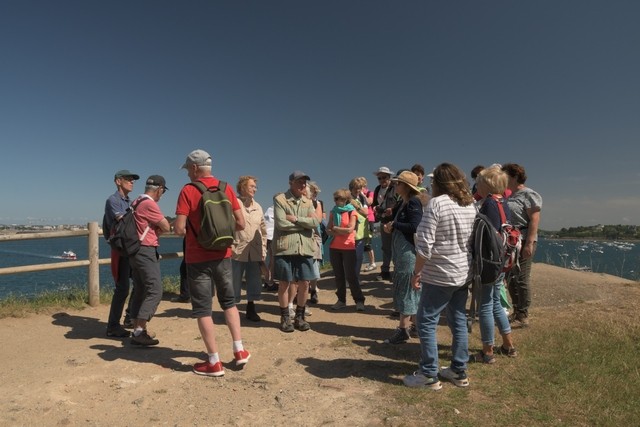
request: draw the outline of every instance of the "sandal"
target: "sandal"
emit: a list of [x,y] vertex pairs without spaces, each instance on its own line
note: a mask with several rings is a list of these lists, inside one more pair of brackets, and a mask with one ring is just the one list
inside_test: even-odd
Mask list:
[[518,353],[515,347],[507,348],[500,346],[499,349],[499,353],[506,356],[514,358],[518,356]]
[[495,357],[492,353],[492,355],[488,355],[486,354],[482,351],[479,352],[472,356],[470,361],[475,362],[481,363],[492,364],[496,362]]

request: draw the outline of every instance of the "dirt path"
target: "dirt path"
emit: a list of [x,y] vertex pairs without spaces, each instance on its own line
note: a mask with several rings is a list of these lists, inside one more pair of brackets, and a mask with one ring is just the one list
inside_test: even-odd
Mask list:
[[[391,316],[391,286],[375,281],[375,273],[364,273],[364,287],[368,311],[358,314],[352,304],[341,312],[332,312],[329,307],[335,300],[331,278],[321,280],[320,304],[311,308],[311,332],[284,334],[278,328],[279,317],[275,293],[267,293],[259,308],[263,320],[257,324],[243,320],[244,343],[254,356],[243,371],[233,367],[230,337],[225,326],[218,327],[218,340],[226,376],[216,379],[191,374],[191,365],[205,356],[195,321],[189,318],[189,305],[163,301],[149,328],[157,333],[160,345],[154,348],[133,348],[127,340],[109,339],[104,334],[108,305],[75,312],[61,312],[18,319],[10,318],[0,320],[0,338],[2,359],[0,393],[0,425],[89,425],[102,426],[125,425],[290,425],[382,425],[389,422],[384,408],[390,400],[381,390],[385,384],[400,384],[402,376],[416,369],[419,351],[417,338],[398,348],[381,343],[398,324]],[[537,263],[534,267],[534,307],[532,317],[552,314],[557,307],[573,303],[609,299],[637,301],[640,289],[637,283],[602,274],[576,272]],[[214,319],[218,325],[224,322],[217,308]],[[446,327],[439,332],[448,340]]]

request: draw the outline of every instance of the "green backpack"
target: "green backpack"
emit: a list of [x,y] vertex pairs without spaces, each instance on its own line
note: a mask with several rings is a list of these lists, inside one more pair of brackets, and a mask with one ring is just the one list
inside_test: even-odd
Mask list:
[[227,183],[221,180],[217,186],[206,187],[202,182],[197,181],[188,184],[195,186],[201,192],[202,196],[199,205],[201,216],[200,231],[196,236],[198,242],[204,249],[213,250],[225,250],[233,244],[236,223],[231,204],[231,202],[226,194]]

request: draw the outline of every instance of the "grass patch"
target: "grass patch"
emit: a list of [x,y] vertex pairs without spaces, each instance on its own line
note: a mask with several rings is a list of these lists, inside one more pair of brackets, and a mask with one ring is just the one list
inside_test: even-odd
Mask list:
[[[394,401],[383,414],[383,418],[398,417],[398,407],[402,408],[401,425],[423,424],[469,426],[508,420],[509,425],[548,426],[588,426],[635,425],[640,417],[640,315],[621,310],[608,310],[596,305],[579,304],[560,313],[556,311],[552,316],[537,316],[531,328],[514,332],[520,355],[516,360],[501,356],[495,365],[469,364],[470,383],[469,389],[458,388],[445,382],[441,391],[409,389],[401,385],[383,385],[382,394]],[[480,347],[476,330],[470,340],[472,350]],[[447,366],[451,354],[441,353],[440,365]]]
[[[88,292],[85,285],[84,287],[73,287],[67,290],[47,291],[32,297],[20,296],[11,295],[0,300],[0,319],[11,317],[18,318],[25,317],[31,314],[50,313],[65,309],[71,309],[82,310],[88,306]],[[179,276],[165,276],[163,279],[163,293],[179,293]],[[106,289],[102,288],[100,291],[100,304],[110,304],[113,294],[113,289]]]

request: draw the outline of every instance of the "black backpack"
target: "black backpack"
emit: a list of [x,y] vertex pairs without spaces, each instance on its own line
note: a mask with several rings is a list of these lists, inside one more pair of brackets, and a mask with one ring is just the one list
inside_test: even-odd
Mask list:
[[124,256],[133,256],[139,251],[141,243],[140,237],[138,236],[134,213],[138,206],[148,198],[144,197],[144,198],[134,201],[121,218],[115,222],[110,232],[108,242],[112,248]]
[[204,249],[213,250],[225,250],[233,244],[236,222],[231,203],[225,192],[228,183],[220,180],[217,186],[208,187],[200,181],[196,181],[188,184],[195,186],[201,192],[202,196],[199,204],[199,208],[201,215],[200,232],[196,235],[193,226],[190,227],[196,237],[197,241]]
[[481,287],[494,285],[501,274],[509,271],[517,263],[521,246],[521,232],[507,221],[501,201],[497,201],[502,224],[499,232],[486,215],[477,213],[474,224],[471,238],[473,243],[472,252],[472,293],[470,313],[468,321],[469,332],[471,332],[471,324],[478,313]]

